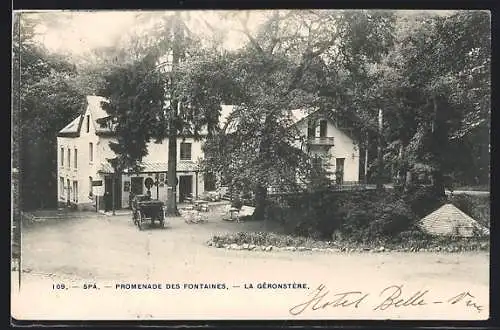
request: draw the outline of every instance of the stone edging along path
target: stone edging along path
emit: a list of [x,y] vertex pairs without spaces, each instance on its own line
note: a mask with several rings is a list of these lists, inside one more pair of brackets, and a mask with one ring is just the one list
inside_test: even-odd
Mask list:
[[241,244],[226,244],[216,243],[209,241],[207,246],[229,250],[266,251],[264,252],[277,251],[289,251],[293,252],[298,251],[305,251],[329,253],[371,253],[394,252],[442,252],[447,253],[473,251],[489,251],[489,245],[484,243],[477,247],[450,246],[444,247],[436,246],[438,247],[426,247],[428,248],[416,247],[386,248],[382,246],[375,248],[359,247],[361,248],[345,247],[311,248],[302,246],[292,246],[280,247],[269,245]]

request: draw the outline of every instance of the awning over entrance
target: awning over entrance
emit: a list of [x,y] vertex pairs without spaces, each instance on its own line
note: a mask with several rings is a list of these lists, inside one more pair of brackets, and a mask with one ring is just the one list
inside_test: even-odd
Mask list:
[[[162,173],[162,172],[166,173],[168,170],[168,162],[145,162],[141,164],[142,169],[139,173]],[[177,164],[177,172],[199,172],[199,165],[192,161],[178,161]],[[102,174],[110,174],[114,173],[113,167],[107,162],[102,162],[98,172]]]

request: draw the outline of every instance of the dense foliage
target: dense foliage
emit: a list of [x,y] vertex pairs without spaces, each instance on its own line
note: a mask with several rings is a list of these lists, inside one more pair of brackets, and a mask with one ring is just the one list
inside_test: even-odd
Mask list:
[[418,231],[406,231],[397,236],[392,239],[383,241],[382,240],[361,242],[347,239],[337,240],[319,240],[308,237],[271,232],[241,232],[222,235],[214,235],[208,243],[211,246],[229,249],[257,251],[272,251],[281,250],[303,252],[303,251],[339,253],[339,252],[350,253],[354,252],[369,253],[392,252],[453,252],[476,251],[489,251],[489,239],[477,237],[471,238],[443,237],[436,237],[430,236]]
[[105,83],[99,94],[108,100],[102,104],[103,108],[115,122],[116,142],[111,142],[110,147],[118,156],[109,160],[114,168],[120,171],[131,169],[136,170],[141,159],[147,155],[147,142],[154,137],[161,140],[162,136],[156,136],[160,125],[164,120],[164,91],[161,75],[154,71],[156,64],[150,57],[146,57],[141,62],[118,66],[105,76]]
[[14,21],[13,48],[13,112],[18,120],[14,125],[13,144],[19,146],[18,161],[21,169],[20,184],[21,201],[24,209],[55,207],[57,202],[57,133],[80,113],[85,108],[85,97],[78,88],[76,82],[77,78],[75,67],[64,57],[50,53],[34,41],[36,21],[30,17],[19,14]]
[[337,239],[348,238],[355,241],[370,242],[398,237],[401,233],[418,230],[415,226],[415,222],[438,208],[444,204],[450,202],[489,228],[489,198],[481,196],[449,196],[444,198],[434,193],[432,188],[415,188],[403,195],[392,190],[380,191],[335,192],[323,191],[285,196],[275,199],[269,206],[269,218],[282,224],[288,233],[295,235],[325,239]]
[[[44,207],[55,201],[54,194],[39,194],[40,191],[56,192],[55,134],[82,109],[83,93],[97,93],[110,99],[106,109],[116,120],[118,142],[112,146],[118,156],[112,163],[117,168],[133,168],[145,155],[147,141],[168,136],[207,135],[204,167],[206,171],[219,174],[223,182],[232,183],[255,193],[258,218],[266,218],[267,189],[271,187],[289,191],[302,190],[314,175],[309,155],[301,147],[291,126],[290,110],[300,108],[306,109],[335,110],[332,118],[342,127],[350,127],[367,165],[369,179],[381,178],[404,188],[405,196],[395,196],[372,207],[383,223],[371,224],[376,232],[395,230],[390,222],[404,223],[430,205],[426,199],[441,200],[446,186],[466,184],[486,184],[489,180],[490,78],[490,15],[483,11],[459,11],[443,14],[402,14],[398,11],[284,10],[261,14],[262,21],[254,30],[250,25],[253,12],[221,13],[220,22],[234,22],[247,43],[237,50],[223,50],[224,31],[209,25],[201,34],[191,27],[204,21],[187,13],[138,13],[137,26],[148,26],[122,38],[113,45],[95,50],[86,58],[73,58],[73,63],[59,55],[49,53],[34,40],[35,28],[40,22],[26,16],[20,26],[15,20],[14,52],[14,80],[20,87],[13,89],[16,109],[20,109],[22,138],[21,144],[22,192],[26,207]],[[238,105],[223,128],[220,122],[221,103]],[[171,51],[175,60],[169,74],[158,68],[158,62]],[[412,186],[420,180],[432,184],[432,192],[415,192]],[[361,226],[369,220],[354,211],[344,216]],[[383,128],[377,127],[378,112],[383,111]],[[331,224],[322,223],[325,232],[332,232]],[[343,202],[331,200],[325,205],[336,205]],[[322,209],[324,205],[315,205],[312,210]]]

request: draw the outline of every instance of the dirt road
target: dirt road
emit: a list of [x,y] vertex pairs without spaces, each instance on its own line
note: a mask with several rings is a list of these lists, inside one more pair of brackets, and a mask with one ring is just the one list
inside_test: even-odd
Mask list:
[[[366,318],[484,319],[488,317],[489,285],[489,255],[485,253],[459,253],[455,254],[415,253],[342,254],[338,253],[237,251],[211,248],[204,244],[212,234],[233,231],[262,229],[258,223],[240,224],[214,221],[204,224],[188,225],[179,218],[172,219],[169,228],[138,231],[128,216],[109,217],[90,213],[83,217],[39,224],[23,231],[21,293],[13,297],[14,312],[21,318],[56,319],[126,319],[135,318],[186,319],[260,319],[321,318],[325,319]],[[162,289],[128,289],[134,284],[155,284]],[[193,284],[208,284],[215,287],[224,285],[224,289],[195,289]],[[277,289],[277,284],[296,284],[296,289]],[[264,283],[271,283],[270,289],[257,288]],[[309,305],[305,304],[310,299],[317,299]],[[346,296],[341,294],[354,291]]]

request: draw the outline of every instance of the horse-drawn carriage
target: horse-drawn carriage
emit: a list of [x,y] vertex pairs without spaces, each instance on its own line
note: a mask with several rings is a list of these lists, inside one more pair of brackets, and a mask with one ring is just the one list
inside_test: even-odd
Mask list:
[[149,222],[153,226],[157,220],[161,227],[164,227],[164,222],[165,218],[164,213],[164,203],[158,200],[152,200],[149,195],[136,195],[132,200],[131,204],[132,210],[132,215],[134,224],[138,226],[139,230],[142,230],[144,223]]

